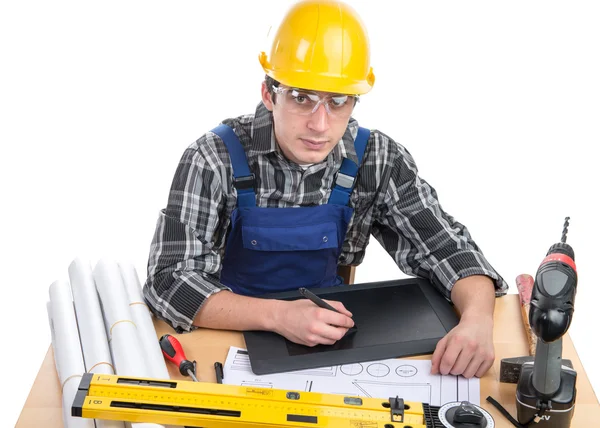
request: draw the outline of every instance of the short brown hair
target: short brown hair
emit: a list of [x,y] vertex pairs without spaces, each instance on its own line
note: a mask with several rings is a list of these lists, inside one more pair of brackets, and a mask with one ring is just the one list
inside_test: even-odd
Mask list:
[[265,75],[265,82],[267,89],[270,94],[273,101],[274,103],[275,101],[275,93],[273,89],[275,87],[279,87],[280,83],[280,82],[267,75]]

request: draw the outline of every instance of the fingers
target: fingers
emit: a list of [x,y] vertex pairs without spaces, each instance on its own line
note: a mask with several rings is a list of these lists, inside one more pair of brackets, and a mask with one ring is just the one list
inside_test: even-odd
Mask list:
[[[490,369],[494,361],[494,356],[493,352],[482,351],[475,354],[469,363],[466,368],[461,374],[466,378],[472,378],[473,376],[480,377],[484,376],[486,372]],[[452,371],[454,373],[454,367]]]
[[462,375],[466,378],[470,378],[474,376],[481,377],[487,372],[493,363],[494,359],[494,355],[493,350],[488,350],[478,346],[477,343],[471,342],[464,342],[461,347],[459,355],[450,371],[450,374],[455,375]]
[[289,340],[293,342],[309,346],[315,346],[320,344],[329,345],[333,344],[344,337],[349,328],[354,327],[354,321],[350,318],[351,313],[345,309],[343,305],[339,302],[328,302],[340,312],[320,308],[308,300],[301,299],[290,302],[286,312],[285,323],[281,325],[281,334]]
[[284,336],[291,341],[306,346],[313,347],[321,344],[324,345],[331,345],[341,338],[346,330],[345,329],[328,326],[330,328],[324,330],[320,327],[310,325],[308,330],[293,332],[289,332],[291,333]]
[[344,337],[349,328],[354,326],[353,320],[344,314],[334,312],[327,309],[318,308],[315,313],[314,321],[310,323],[308,331],[309,335],[309,346],[313,346],[317,344],[332,344]]
[[446,336],[440,340],[437,345],[432,357],[432,363],[431,374],[435,374],[439,373],[439,366],[443,355],[447,345],[447,338]]
[[341,314],[325,309],[319,309],[315,321],[317,321],[313,324],[316,328],[313,332],[322,336],[325,337],[338,339],[342,337],[348,329],[354,326],[353,320],[345,315]]
[[302,341],[302,344],[309,346],[315,346],[320,344],[327,345],[331,345],[343,338],[348,329],[347,328],[337,327],[323,323],[314,323],[309,328],[309,330]]
[[332,306],[337,310],[343,314],[349,317],[352,317],[352,313],[346,309],[342,302],[335,301],[323,300]]
[[439,341],[432,357],[432,374],[450,375],[462,375],[468,379],[474,376],[481,377],[486,373],[494,362],[494,352],[492,330],[492,324],[473,322],[461,322],[458,326],[451,330],[443,339]]
[[318,331],[315,335],[319,344],[332,344],[343,338],[348,329],[346,328],[341,328],[329,325],[320,325]]
[[461,347],[453,340],[446,344],[446,348],[441,358],[439,366],[439,373],[443,375],[447,375],[454,366],[461,351]]
[[454,364],[450,370],[450,374],[455,375],[463,374],[473,359],[477,364],[478,368],[484,358],[480,355],[482,351],[478,348],[478,344],[472,339],[462,338],[454,336],[454,341],[460,349],[459,355]]
[[318,308],[316,311],[316,315],[315,317],[318,321],[338,327],[342,327],[346,329],[354,326],[354,322],[351,317],[343,313],[339,313],[326,309]]
[[465,369],[461,374],[466,378],[468,379],[473,377],[478,371],[481,365],[482,365],[483,359],[480,355],[475,355],[471,360]]
[[336,341],[336,340],[324,338],[324,337],[313,335],[309,335],[303,340],[299,342],[301,344],[306,346],[313,347],[319,345],[333,345]]

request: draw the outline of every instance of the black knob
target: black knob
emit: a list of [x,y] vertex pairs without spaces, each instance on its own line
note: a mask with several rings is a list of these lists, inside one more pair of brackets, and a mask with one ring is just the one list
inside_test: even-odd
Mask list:
[[485,419],[483,414],[474,406],[468,402],[462,402],[460,406],[456,411],[453,418],[453,422],[459,424],[471,424],[477,426],[482,426]]

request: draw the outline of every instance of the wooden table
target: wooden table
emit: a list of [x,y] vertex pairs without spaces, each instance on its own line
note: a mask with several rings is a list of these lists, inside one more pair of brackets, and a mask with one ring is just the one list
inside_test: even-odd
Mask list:
[[[512,427],[506,419],[484,399],[490,395],[502,404],[516,418],[515,397],[515,385],[498,383],[500,362],[501,358],[524,355],[528,352],[528,348],[524,330],[521,321],[520,309],[517,295],[509,295],[496,300],[494,338],[496,360],[493,366],[481,380],[481,405],[492,414],[497,427]],[[42,364],[16,426],[17,428],[34,427],[54,428],[62,427],[61,396],[59,381],[55,370],[52,349],[50,348]],[[155,321],[157,338],[166,332],[177,336],[186,352],[188,359],[196,360],[198,376],[201,381],[215,382],[214,361],[225,361],[229,346],[245,347],[242,333],[235,332],[200,329],[190,333],[176,335],[171,328],[163,322]],[[600,406],[570,338],[566,335],[563,342],[563,357],[571,360],[578,375],[575,413],[571,426],[579,428],[600,426]],[[172,364],[168,364],[170,376],[174,379],[189,379],[182,377]],[[430,359],[430,356],[415,357],[415,359]]]

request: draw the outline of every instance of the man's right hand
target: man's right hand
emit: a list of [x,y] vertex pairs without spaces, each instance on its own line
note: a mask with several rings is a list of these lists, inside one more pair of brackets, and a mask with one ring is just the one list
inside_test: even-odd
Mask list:
[[333,301],[325,301],[341,313],[318,307],[311,301],[304,299],[290,301],[279,301],[276,310],[274,331],[293,342],[312,347],[321,344],[331,345],[342,338],[350,327],[354,326],[352,315],[341,302]]

